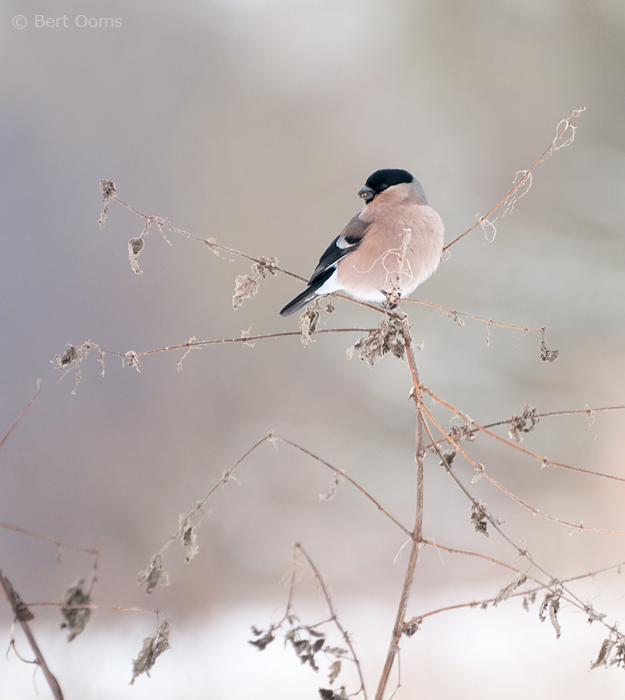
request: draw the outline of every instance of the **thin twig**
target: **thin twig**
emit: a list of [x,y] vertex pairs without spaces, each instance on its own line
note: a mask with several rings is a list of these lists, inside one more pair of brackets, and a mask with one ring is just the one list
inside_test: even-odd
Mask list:
[[376,692],[375,700],[383,700],[384,695],[395,658],[399,652],[399,642],[404,629],[405,618],[409,597],[413,582],[419,552],[423,539],[423,465],[425,453],[423,438],[423,419],[421,411],[422,405],[419,390],[420,383],[408,318],[403,312],[399,312],[398,317],[401,323],[414,389],[417,394],[416,426],[415,430],[416,436],[415,458],[416,462],[416,498],[414,530],[411,534],[411,550],[391,638],[385,661]]
[[512,187],[497,203],[486,215],[479,217],[475,224],[453,240],[443,248],[443,252],[447,250],[465,236],[474,230],[479,226],[483,226],[488,222],[488,218],[503,204],[516,194],[522,186],[531,180],[532,173],[535,168],[561,146],[556,146],[557,142],[570,127],[574,129],[571,125],[580,115],[586,109],[583,105],[578,110],[574,110],[569,118],[561,121],[558,127],[555,138],[549,145],[534,164],[525,173],[521,179],[515,182]]
[[[496,599],[493,597],[479,602],[475,601],[444,607],[421,614],[414,617],[406,623],[406,627],[428,617],[444,612],[465,608],[474,608],[483,603],[491,603]],[[584,574],[564,579],[559,583],[565,584],[599,575],[625,566],[625,561],[602,569]],[[509,597],[517,597],[526,596],[548,588],[547,586],[540,586],[513,593]],[[583,611],[587,612],[587,608],[578,605]],[[608,624],[608,630],[612,628]]]
[[[424,426],[445,469],[475,508],[479,508],[494,530],[509,544],[514,548],[519,556],[528,560],[536,569],[549,578],[550,582],[558,580],[534,561],[527,550],[518,545],[504,532],[499,523],[468,490],[456,474],[445,458],[434,438],[427,422],[424,417]],[[422,401],[421,408],[436,427],[465,458],[477,468],[477,464],[468,456],[434,418]],[[563,591],[576,601],[584,610],[588,607],[573,592],[562,586]],[[602,623],[616,634],[616,627],[611,627],[606,623]]]
[[[566,526],[573,529],[602,534],[625,535],[625,531],[620,531],[589,527],[586,526],[582,523],[576,524],[543,513],[518,497],[508,489],[501,484],[484,469],[483,465],[479,465],[459,446],[458,441],[454,441],[452,437],[436,422],[429,411],[425,409],[431,419],[439,430],[445,435],[447,440],[474,468],[480,475],[484,477],[510,498],[535,515],[547,520]],[[488,434],[508,444],[509,442],[489,431],[483,430]],[[440,400],[446,407],[455,412],[458,411],[441,400]],[[438,400],[438,398],[423,387],[420,388],[427,393]],[[566,466],[567,465],[556,464],[565,468],[575,469],[577,471],[586,471]],[[591,472],[586,472],[592,474],[596,475],[599,473]],[[536,457],[544,462],[544,458]],[[517,446],[510,443],[513,448]],[[474,424],[480,429],[479,425],[475,423]],[[456,412],[461,416],[460,412]]]
[[[226,246],[221,245],[214,239],[203,239],[181,229],[174,227],[165,219],[159,217],[146,215],[121,200],[115,193],[111,198],[118,202],[121,205],[145,220],[146,226],[141,236],[142,238],[148,231],[152,224],[201,243],[210,249],[217,250],[245,259],[260,265],[266,264],[263,260]],[[380,313],[384,313],[384,309],[342,294],[336,294],[337,297],[342,299],[373,310]],[[276,265],[272,265],[272,270],[276,271],[303,282],[308,283],[307,279],[300,276]]]
[[389,513],[370,493],[344,472],[338,469],[320,457],[292,441],[277,434],[272,434],[273,438],[287,444],[320,463],[351,484],[356,488],[397,526],[409,537],[412,537],[412,533]]
[[416,299],[404,298],[401,302],[408,302],[430,307],[435,308],[443,312],[452,317],[462,316],[468,318],[490,325],[523,331],[525,333],[534,332],[544,334],[546,331],[546,327],[536,328],[532,328],[525,326],[520,326],[498,322],[471,314],[466,312],[462,312],[430,302]]
[[367,700],[367,694],[363,676],[360,662],[354,649],[350,636],[343,627],[339,620],[328,589],[323,577],[313,562],[304,548],[300,543],[296,543],[295,548],[299,550],[302,554],[311,568],[320,587],[324,596],[326,603],[331,614],[331,618],[349,649],[358,674],[364,699]]
[[39,380],[37,383],[37,390],[35,396],[31,400],[5,435],[0,443],[0,449],[2,448],[9,436],[19,423],[37,399],[41,391],[42,387],[42,382]]
[[[574,415],[581,414],[591,415],[595,413],[612,411],[625,410],[625,406],[619,406],[592,408],[574,409],[533,414],[535,419],[539,419],[547,417],[553,417]],[[485,428],[487,429],[509,424],[516,418],[512,417],[507,419],[486,424],[481,427],[471,428],[467,426],[466,434],[474,434]],[[623,480],[621,478],[603,473],[583,470],[587,474],[602,476],[618,480]],[[447,438],[441,438],[435,442],[438,444],[447,442]],[[425,448],[427,450],[433,447],[433,443],[428,443]],[[552,462],[548,460],[548,464],[556,466],[564,466]],[[465,420],[468,418],[461,412],[457,413]],[[471,424],[474,421],[470,420]]]
[[56,540],[25,529],[20,527],[5,523],[0,523],[0,528],[9,530],[21,534],[38,539],[61,548],[70,549],[92,555],[98,558],[99,554],[99,550],[86,548],[81,547]]
[[[482,432],[490,437],[535,459],[545,465],[549,465],[576,472],[623,482],[625,482],[625,478],[572,466],[550,460],[522,447],[521,446],[486,429],[491,426],[482,426],[469,418],[471,424],[474,425],[476,430]],[[466,420],[466,416],[458,410],[428,389],[422,385],[421,389],[436,401],[458,416]],[[541,418],[544,414],[536,414],[533,418]],[[512,422],[512,418],[499,424]],[[581,412],[587,413],[590,411],[586,410]],[[556,415],[552,413],[544,415]]]
[[107,606],[95,604],[80,604],[72,605],[61,602],[31,602],[26,605],[29,607],[37,606],[44,607],[60,607],[64,609],[74,609],[79,610],[84,609],[108,611],[123,612],[137,612],[154,614],[158,616],[160,614],[158,610],[155,610],[139,607]]
[[34,619],[34,615],[29,611],[28,607],[24,604],[11,583],[0,570],[0,583],[4,596],[11,606],[14,614],[15,618],[20,624],[28,642],[35,656],[37,665],[40,667],[49,686],[56,700],[63,700],[63,695],[59,684],[55,677],[50,670],[32,632],[28,624],[30,620]]
[[[134,357],[141,357],[157,353],[175,350],[213,345],[236,343],[249,343],[267,339],[272,339],[284,337],[288,337],[301,336],[301,332],[282,332],[260,335],[202,341],[188,342],[176,345],[136,353],[132,353]],[[318,329],[313,334],[349,333],[353,332],[362,333],[368,333],[375,329],[367,328],[339,328],[337,329]],[[126,354],[114,351],[102,349],[100,353],[123,357],[127,357]]]

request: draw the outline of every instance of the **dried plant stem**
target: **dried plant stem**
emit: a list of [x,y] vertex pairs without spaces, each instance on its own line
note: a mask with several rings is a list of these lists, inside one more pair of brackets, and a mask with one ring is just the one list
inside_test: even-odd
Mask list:
[[282,442],[294,448],[310,457],[320,463],[351,484],[358,490],[398,527],[411,538],[413,533],[409,530],[397,520],[365,489],[361,486],[353,479],[346,474],[318,456],[294,442],[277,434],[273,434],[273,438]]
[[[525,454],[542,463],[568,470],[618,481],[625,482],[625,478],[572,466],[549,460],[519,445],[488,430],[488,426],[482,426],[471,419],[470,422],[477,430],[502,443]],[[439,397],[430,390],[422,386],[422,391],[459,417],[466,418],[460,411]],[[536,418],[542,417],[542,414],[536,414]]]
[[[496,518],[492,516],[488,510],[483,509],[483,513],[493,529],[511,546],[516,550],[517,554],[528,562],[553,583],[558,579],[542,567],[533,559],[528,551],[517,544],[504,532]],[[443,454],[435,440],[430,428],[424,416],[423,424],[445,469],[465,495],[475,507],[481,508],[481,504],[468,490],[445,459]],[[477,467],[474,461],[460,448],[458,444],[440,425],[421,400],[420,408],[438,429],[448,440],[473,466]],[[589,606],[570,590],[560,583],[561,590],[568,595],[568,601],[585,611]],[[603,625],[613,633],[617,635],[618,629],[602,621]],[[417,397],[422,396],[419,390]]]
[[525,326],[520,326],[498,322],[468,313],[459,311],[430,302],[416,299],[404,298],[403,302],[415,303],[420,305],[438,309],[441,313],[441,315],[446,314],[453,317],[461,316],[475,320],[486,324],[489,326],[494,326],[524,331],[523,334],[532,332],[539,333],[544,335],[546,331],[546,327],[536,328],[532,328]]
[[[414,617],[406,623],[406,627],[428,617],[445,612],[466,608],[473,608],[484,603],[493,603],[495,599],[494,597],[477,602],[475,601],[447,606],[418,615]],[[559,584],[567,584],[576,581],[594,577],[612,570],[621,568],[625,566],[625,562],[621,562],[586,574],[579,575],[561,580]],[[539,586],[511,593],[509,598],[526,596],[546,589],[550,590],[548,586]],[[573,602],[572,604],[582,610],[587,608]],[[613,629],[610,625],[606,625],[609,630]]]
[[420,548],[423,542],[423,505],[424,501],[423,486],[423,466],[425,453],[423,437],[423,426],[422,403],[419,388],[420,384],[410,328],[407,316],[400,312],[400,317],[417,405],[416,416],[416,447],[415,451],[416,467],[416,500],[414,529],[410,536],[412,540],[409,560],[388,650],[376,692],[375,700],[383,700],[384,695],[395,658],[399,652],[399,642],[405,626],[405,619],[410,593],[412,586]]
[[92,555],[97,559],[99,555],[99,551],[96,549],[85,548],[59,541],[27,530],[18,526],[0,522],[0,528],[9,530],[21,534],[38,539],[61,548],[70,549]]
[[[594,413],[625,410],[625,405],[607,407],[576,409],[539,413],[533,414],[536,419],[548,417],[565,416],[583,414],[591,417]],[[512,417],[507,419],[486,424],[484,426],[467,429],[466,434],[473,434],[481,430],[510,424],[515,419]],[[587,470],[580,470],[587,474],[602,476],[620,481],[625,481],[625,479],[599,472],[595,472]],[[444,437],[436,441],[436,444],[448,442]],[[548,463],[553,466],[562,466],[567,469],[566,465],[562,465],[549,461]],[[467,418],[461,412],[456,409],[452,409],[460,416]],[[433,447],[434,443],[428,443],[425,448],[427,450]],[[477,425],[472,420],[472,424]]]
[[0,585],[4,596],[12,608],[15,618],[20,624],[27,640],[36,658],[36,663],[41,669],[55,699],[56,700],[63,700],[63,695],[59,684],[55,677],[50,670],[29,626],[28,621],[32,620],[34,616],[22,601],[10,582],[0,570]]
[[[253,336],[202,341],[189,341],[185,343],[134,353],[133,357],[141,357],[157,353],[182,349],[188,349],[197,347],[235,343],[241,343],[245,344],[262,340],[286,337],[296,337],[301,336],[301,331],[294,332],[282,332]],[[314,334],[343,333],[367,333],[373,331],[373,328],[339,328],[335,329],[317,329]],[[120,352],[102,349],[98,348],[103,355],[112,355],[124,358],[129,355]],[[94,343],[90,343],[93,347],[97,347]]]
[[9,436],[35,402],[37,399],[41,391],[42,385],[40,379],[37,383],[37,390],[35,396],[31,400],[26,407],[21,413],[8,431],[0,442],[0,449],[4,445]]
[[[625,535],[625,531],[620,531],[589,527],[581,523],[572,523],[541,512],[518,497],[486,472],[483,465],[478,465],[459,445],[459,441],[452,438],[439,424],[428,410],[424,408],[428,416],[450,444],[473,466],[476,471],[510,498],[533,514],[549,521],[557,523],[576,530],[591,532],[602,534]],[[518,446],[483,428],[476,423],[473,423],[478,429],[512,447],[518,448]],[[424,387],[419,387],[425,392],[458,415],[464,415],[437,397]],[[557,466],[596,475],[601,475],[596,472],[590,472],[558,463],[552,463]],[[522,452],[530,454],[540,461],[545,463],[544,459],[521,448]]]
[[[262,259],[251,256],[243,252],[220,244],[214,239],[203,239],[188,232],[173,226],[165,219],[155,216],[149,216],[139,211],[121,200],[115,194],[109,199],[113,199],[121,205],[143,219],[145,222],[145,227],[141,237],[142,238],[146,235],[152,225],[156,225],[160,230],[165,229],[201,243],[211,250],[224,252],[248,260],[257,264],[264,264]],[[373,310],[379,313],[383,313],[383,309],[363,301],[360,301],[349,296],[341,294],[336,294],[337,297]],[[307,279],[280,267],[274,264],[272,268],[276,271],[303,282],[308,283]]]
[[[331,615],[331,620],[340,632],[345,643],[349,649],[358,674],[361,686],[358,692],[362,692],[365,700],[368,698],[365,685],[360,662],[355,652],[350,636],[343,627],[339,620],[335,609],[327,586],[322,575],[304,548],[300,543],[296,543],[295,547],[303,556],[314,573],[315,578],[321,589]],[[293,586],[292,584],[289,599],[289,606],[291,601]]]
[[[573,111],[570,117],[560,122],[556,130],[556,136],[534,164],[524,173],[523,177],[514,183],[512,187],[489,211],[486,215],[479,217],[476,223],[445,246],[443,250],[447,250],[465,236],[474,230],[479,226],[483,226],[488,222],[488,218],[503,204],[510,201],[514,197],[521,187],[527,184],[531,184],[532,173],[537,166],[552,155],[553,151],[570,144],[574,138],[574,131],[576,127],[572,127],[573,120],[574,122],[586,108],[583,106],[578,109]],[[564,143],[558,146],[557,142],[565,133],[570,127],[573,131],[573,135]]]

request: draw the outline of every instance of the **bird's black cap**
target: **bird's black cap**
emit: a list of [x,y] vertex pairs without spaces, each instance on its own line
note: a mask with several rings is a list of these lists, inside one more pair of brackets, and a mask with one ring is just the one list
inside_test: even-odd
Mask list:
[[378,194],[389,187],[402,183],[412,183],[415,179],[410,173],[405,170],[399,169],[382,169],[373,173],[366,181],[366,186]]

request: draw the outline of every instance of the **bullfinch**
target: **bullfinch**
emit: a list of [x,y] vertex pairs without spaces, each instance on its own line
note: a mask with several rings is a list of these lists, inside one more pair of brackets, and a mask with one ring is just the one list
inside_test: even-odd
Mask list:
[[354,216],[324,252],[308,283],[308,287],[280,311],[281,316],[287,316],[299,310],[317,296],[343,290],[356,299],[371,302],[384,302],[390,295],[407,296],[434,273],[439,263],[443,246],[444,228],[440,215],[429,206],[422,186],[408,171],[400,169],[384,169],[373,172],[357,195],[365,201],[360,213]]

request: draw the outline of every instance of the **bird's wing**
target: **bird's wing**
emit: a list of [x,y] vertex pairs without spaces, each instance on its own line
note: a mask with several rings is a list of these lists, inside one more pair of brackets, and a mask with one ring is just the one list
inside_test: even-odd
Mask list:
[[320,277],[325,276],[326,271],[337,263],[339,260],[357,249],[365,235],[372,222],[361,219],[359,214],[352,218],[342,231],[340,235],[336,237],[320,257],[319,262],[310,279],[309,285],[313,285],[318,281]]

